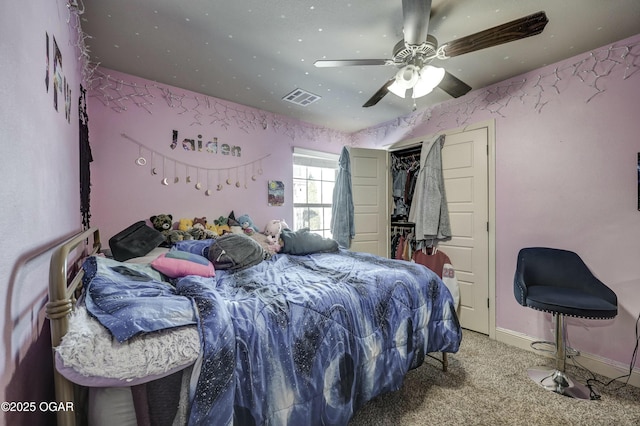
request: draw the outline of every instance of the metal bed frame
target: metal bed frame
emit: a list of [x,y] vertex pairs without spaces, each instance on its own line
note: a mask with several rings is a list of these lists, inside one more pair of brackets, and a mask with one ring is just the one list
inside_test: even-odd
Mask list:
[[80,265],[82,260],[87,257],[98,253],[101,248],[100,236],[98,228],[90,228],[75,235],[55,249],[51,257],[49,277],[49,299],[45,309],[47,317],[50,321],[52,348],[54,352],[54,378],[56,402],[65,404],[72,403],[74,409],[69,411],[61,410],[57,412],[57,426],[73,426],[86,423],[84,419],[81,405],[77,404],[81,398],[82,391],[80,386],[74,384],[61,375],[55,367],[55,349],[60,343],[63,336],[67,333],[69,324],[69,315],[75,308],[77,291],[80,290],[84,272]]

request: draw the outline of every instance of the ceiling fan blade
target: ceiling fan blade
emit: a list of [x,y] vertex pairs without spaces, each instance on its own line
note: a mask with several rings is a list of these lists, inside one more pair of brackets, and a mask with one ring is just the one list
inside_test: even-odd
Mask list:
[[370,107],[376,105],[389,91],[388,92],[388,87],[395,81],[395,77],[387,81],[362,107]]
[[317,67],[330,67],[353,66],[383,65],[392,65],[394,60],[378,59],[347,59],[343,60],[318,60],[313,63]]
[[425,42],[427,38],[431,5],[432,1],[430,0],[402,0],[403,16],[403,30],[405,42],[410,45],[419,45]]
[[446,71],[443,79],[438,86],[441,89],[447,93],[452,97],[457,98],[462,96],[469,92],[472,88],[468,85],[450,73]]
[[447,57],[452,57],[476,51],[490,47],[536,35],[541,33],[549,21],[544,11],[542,11],[524,17],[477,33],[451,41],[441,46],[442,53]]

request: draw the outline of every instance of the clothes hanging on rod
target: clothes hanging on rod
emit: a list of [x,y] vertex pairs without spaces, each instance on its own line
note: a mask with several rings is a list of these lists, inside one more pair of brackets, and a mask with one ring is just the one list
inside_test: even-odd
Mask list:
[[449,290],[454,300],[454,307],[458,312],[460,300],[460,294],[456,274],[451,261],[447,255],[442,250],[435,246],[430,247],[424,247],[413,252],[412,259],[415,263],[422,264],[436,273],[443,281]]
[[390,153],[393,190],[392,192],[394,205],[391,220],[391,258],[408,260],[425,266],[435,272],[443,281],[453,297],[455,310],[459,312],[460,300],[460,293],[455,271],[449,258],[438,246],[438,242],[449,239],[451,235],[442,171],[441,151],[445,137],[441,135],[433,139],[425,141],[414,147]]
[[420,147],[396,153],[391,153],[391,162],[392,188],[393,201],[392,218],[399,219],[405,219],[408,217],[414,191],[415,185],[420,167]]
[[391,242],[391,248],[390,253],[392,259],[410,261],[413,255],[415,248],[415,239],[413,231],[413,224],[405,223],[392,223]]
[[393,152],[391,154],[391,168],[397,170],[407,170],[412,168],[419,167],[420,155],[420,147],[410,149],[409,151]]

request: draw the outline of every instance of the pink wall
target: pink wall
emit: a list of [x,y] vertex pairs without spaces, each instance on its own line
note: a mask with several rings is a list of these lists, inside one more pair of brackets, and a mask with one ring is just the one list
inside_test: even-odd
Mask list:
[[371,146],[383,146],[407,138],[431,134],[495,118],[496,139],[496,327],[537,338],[552,338],[550,316],[522,307],[516,303],[513,293],[513,276],[519,248],[538,245],[569,249],[578,252],[596,275],[616,292],[619,300],[619,316],[609,321],[568,320],[571,344],[584,352],[629,365],[634,345],[635,321],[640,313],[640,213],[637,209],[637,186],[636,163],[640,145],[640,123],[637,112],[640,108],[640,68],[637,59],[640,54],[640,35],[602,48],[471,93],[464,97],[414,114],[406,118],[367,129],[353,136],[359,143]]
[[607,91],[586,104],[590,90],[583,86],[572,88],[575,95],[559,96],[545,107],[538,120],[522,116],[503,126],[497,125],[498,153],[497,180],[497,304],[497,326],[535,336],[550,336],[550,318],[522,308],[515,302],[512,289],[513,267],[519,247],[539,245],[566,248],[578,252],[596,275],[616,292],[619,302],[619,316],[613,321],[568,320],[571,343],[583,351],[628,364],[635,344],[634,337],[635,320],[640,313],[640,216],[637,203],[637,156],[640,151],[639,127],[637,112],[640,105],[640,86],[638,78],[623,80],[624,70],[618,69],[601,84]]
[[[137,93],[153,93],[153,97],[131,94],[123,84],[117,92],[101,89],[112,97],[106,107],[98,97],[91,98],[89,107],[93,155],[92,224],[104,227],[105,238],[134,221],[163,211],[179,216],[217,217],[231,210],[251,213],[259,224],[273,217],[291,218],[290,151],[295,145],[338,153],[343,144],[378,146],[495,117],[497,142],[497,283],[497,324],[502,328],[535,337],[550,337],[548,316],[518,306],[513,299],[512,282],[515,258],[520,247],[540,244],[572,248],[582,255],[595,273],[618,293],[621,314],[613,321],[571,321],[572,345],[588,353],[628,364],[633,344],[634,322],[640,310],[640,213],[636,209],[635,157],[640,150],[640,123],[636,117],[640,101],[638,62],[639,35],[613,45],[630,47],[631,56],[621,57],[625,50],[603,49],[598,54],[616,53],[601,64],[612,68],[595,82],[592,73],[577,73],[586,83],[563,72],[559,83],[553,70],[591,59],[589,53],[530,73],[391,123],[385,123],[351,136],[222,101],[213,101],[214,109],[187,103],[184,109],[169,94],[185,94],[195,100],[195,94],[104,70],[129,82],[139,82]],[[4,401],[47,401],[52,399],[51,364],[48,324],[44,318],[50,252],[46,248],[81,228],[78,181],[78,98],[81,73],[73,20],[63,2],[38,1],[2,3],[0,17],[0,38],[12,41],[0,44],[0,94],[3,100],[0,118],[0,154],[4,160],[0,173],[0,209],[5,249],[0,259],[0,295],[5,304],[2,310],[2,382],[0,398]],[[262,165],[265,173],[245,190],[225,191],[225,196],[206,196],[182,184],[165,186],[146,169],[136,166],[137,147],[121,137],[121,132],[155,148],[161,154],[206,168],[237,166],[239,158],[212,158],[168,149],[169,136],[174,128],[184,135],[203,133],[240,146],[248,161],[263,155],[272,154]],[[71,120],[53,108],[52,89],[45,90],[45,34],[56,38],[63,60],[63,72],[72,90]],[[285,207],[266,206],[266,180],[281,179],[288,187]],[[2,424],[51,424],[46,412],[16,416],[3,413]],[[589,83],[606,91],[587,101],[594,92]]]
[[[2,252],[0,259],[0,287],[2,339],[0,401],[49,401],[53,399],[52,364],[48,323],[44,315],[47,292],[50,252],[45,248],[64,239],[81,228],[79,200],[78,143],[78,104],[80,77],[74,24],[78,21],[70,16],[64,2],[38,0],[26,2],[2,2],[0,9],[0,96],[2,100],[0,108],[0,156],[2,163],[0,170],[0,227],[3,231]],[[64,98],[60,92],[59,111],[53,107],[53,41],[54,37],[61,52],[62,75],[71,89],[71,118],[65,119]],[[37,411],[33,413],[1,413],[0,424],[53,424],[51,413]],[[46,34],[49,35],[50,60],[48,91],[45,85],[46,65]]]
[[[338,153],[347,140],[347,136],[331,129],[319,128],[299,121],[176,88],[157,84],[140,78],[101,68],[91,91],[89,100],[90,136],[94,161],[92,168],[92,224],[100,227],[106,239],[133,223],[161,213],[172,214],[175,220],[205,216],[209,222],[234,210],[236,216],[248,213],[260,229],[269,219],[283,218],[292,226],[292,151],[294,146]],[[285,182],[285,204],[281,206],[268,206],[267,186],[270,179]],[[202,151],[186,151],[181,147],[184,138],[203,141]],[[221,153],[222,144],[240,147],[240,156]],[[206,143],[217,138],[218,150],[216,154],[207,152]],[[178,146],[172,150],[173,130],[178,130]],[[143,168],[134,162],[141,154],[148,162]],[[195,189],[198,171],[203,185],[201,190]],[[185,179],[188,167],[193,181],[188,185]],[[158,175],[151,175],[153,158]],[[169,186],[161,183],[164,177],[168,178]],[[173,184],[176,171],[180,182]],[[143,92],[150,96],[144,97],[133,95]],[[216,190],[219,182],[224,188],[220,191]],[[211,196],[204,195],[208,185]],[[233,185],[225,184],[229,177]],[[239,180],[240,188],[234,186]]]

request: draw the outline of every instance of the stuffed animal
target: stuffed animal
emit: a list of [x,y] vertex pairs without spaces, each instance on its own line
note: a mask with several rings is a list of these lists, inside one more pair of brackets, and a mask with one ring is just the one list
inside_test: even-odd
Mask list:
[[227,224],[229,227],[229,232],[237,234],[244,234],[244,232],[243,228],[240,223],[236,220],[234,211],[231,211],[229,215],[227,217]]
[[243,235],[247,236],[241,226],[237,225],[231,225],[233,226],[229,226],[229,232],[231,233]]
[[253,220],[246,214],[243,215],[237,218],[237,220],[245,234],[250,236],[251,235],[255,232],[259,232],[259,230],[254,224]]
[[276,241],[279,241],[281,233],[283,229],[289,229],[289,227],[283,219],[279,220],[275,219],[268,222],[265,227],[264,234],[266,235],[275,237]]
[[180,230],[173,229],[173,218],[171,214],[160,214],[149,217],[154,229],[155,229],[161,232],[165,238],[165,242],[161,245],[169,247],[178,241],[189,240],[193,239],[190,233]]
[[266,235],[257,231],[252,234],[248,236],[253,239],[261,245],[265,251],[271,255],[277,253],[281,250],[282,246],[275,237]]
[[193,222],[192,228],[190,231],[195,240],[200,240],[216,238],[218,235],[214,233],[210,230],[207,227],[206,217],[197,218],[197,217],[192,220],[192,224]]
[[217,227],[215,223],[207,223],[206,228],[210,231],[215,235],[219,235]]
[[178,225],[178,229],[182,231],[189,231],[193,226],[193,219],[181,218]]
[[180,219],[179,222],[178,229],[191,235],[191,239],[198,240],[202,240],[206,239],[215,238],[218,236],[216,232],[208,228],[206,221],[206,216],[201,218],[196,218],[192,219],[184,218]]
[[207,224],[206,217],[200,217],[202,218],[195,217],[192,222],[194,227],[195,226],[199,224],[200,224],[202,228],[206,228],[206,222]]
[[218,235],[222,235],[231,231],[231,230],[228,224],[228,218],[223,216],[218,217],[220,218],[214,220],[214,222],[216,226],[218,231]]

